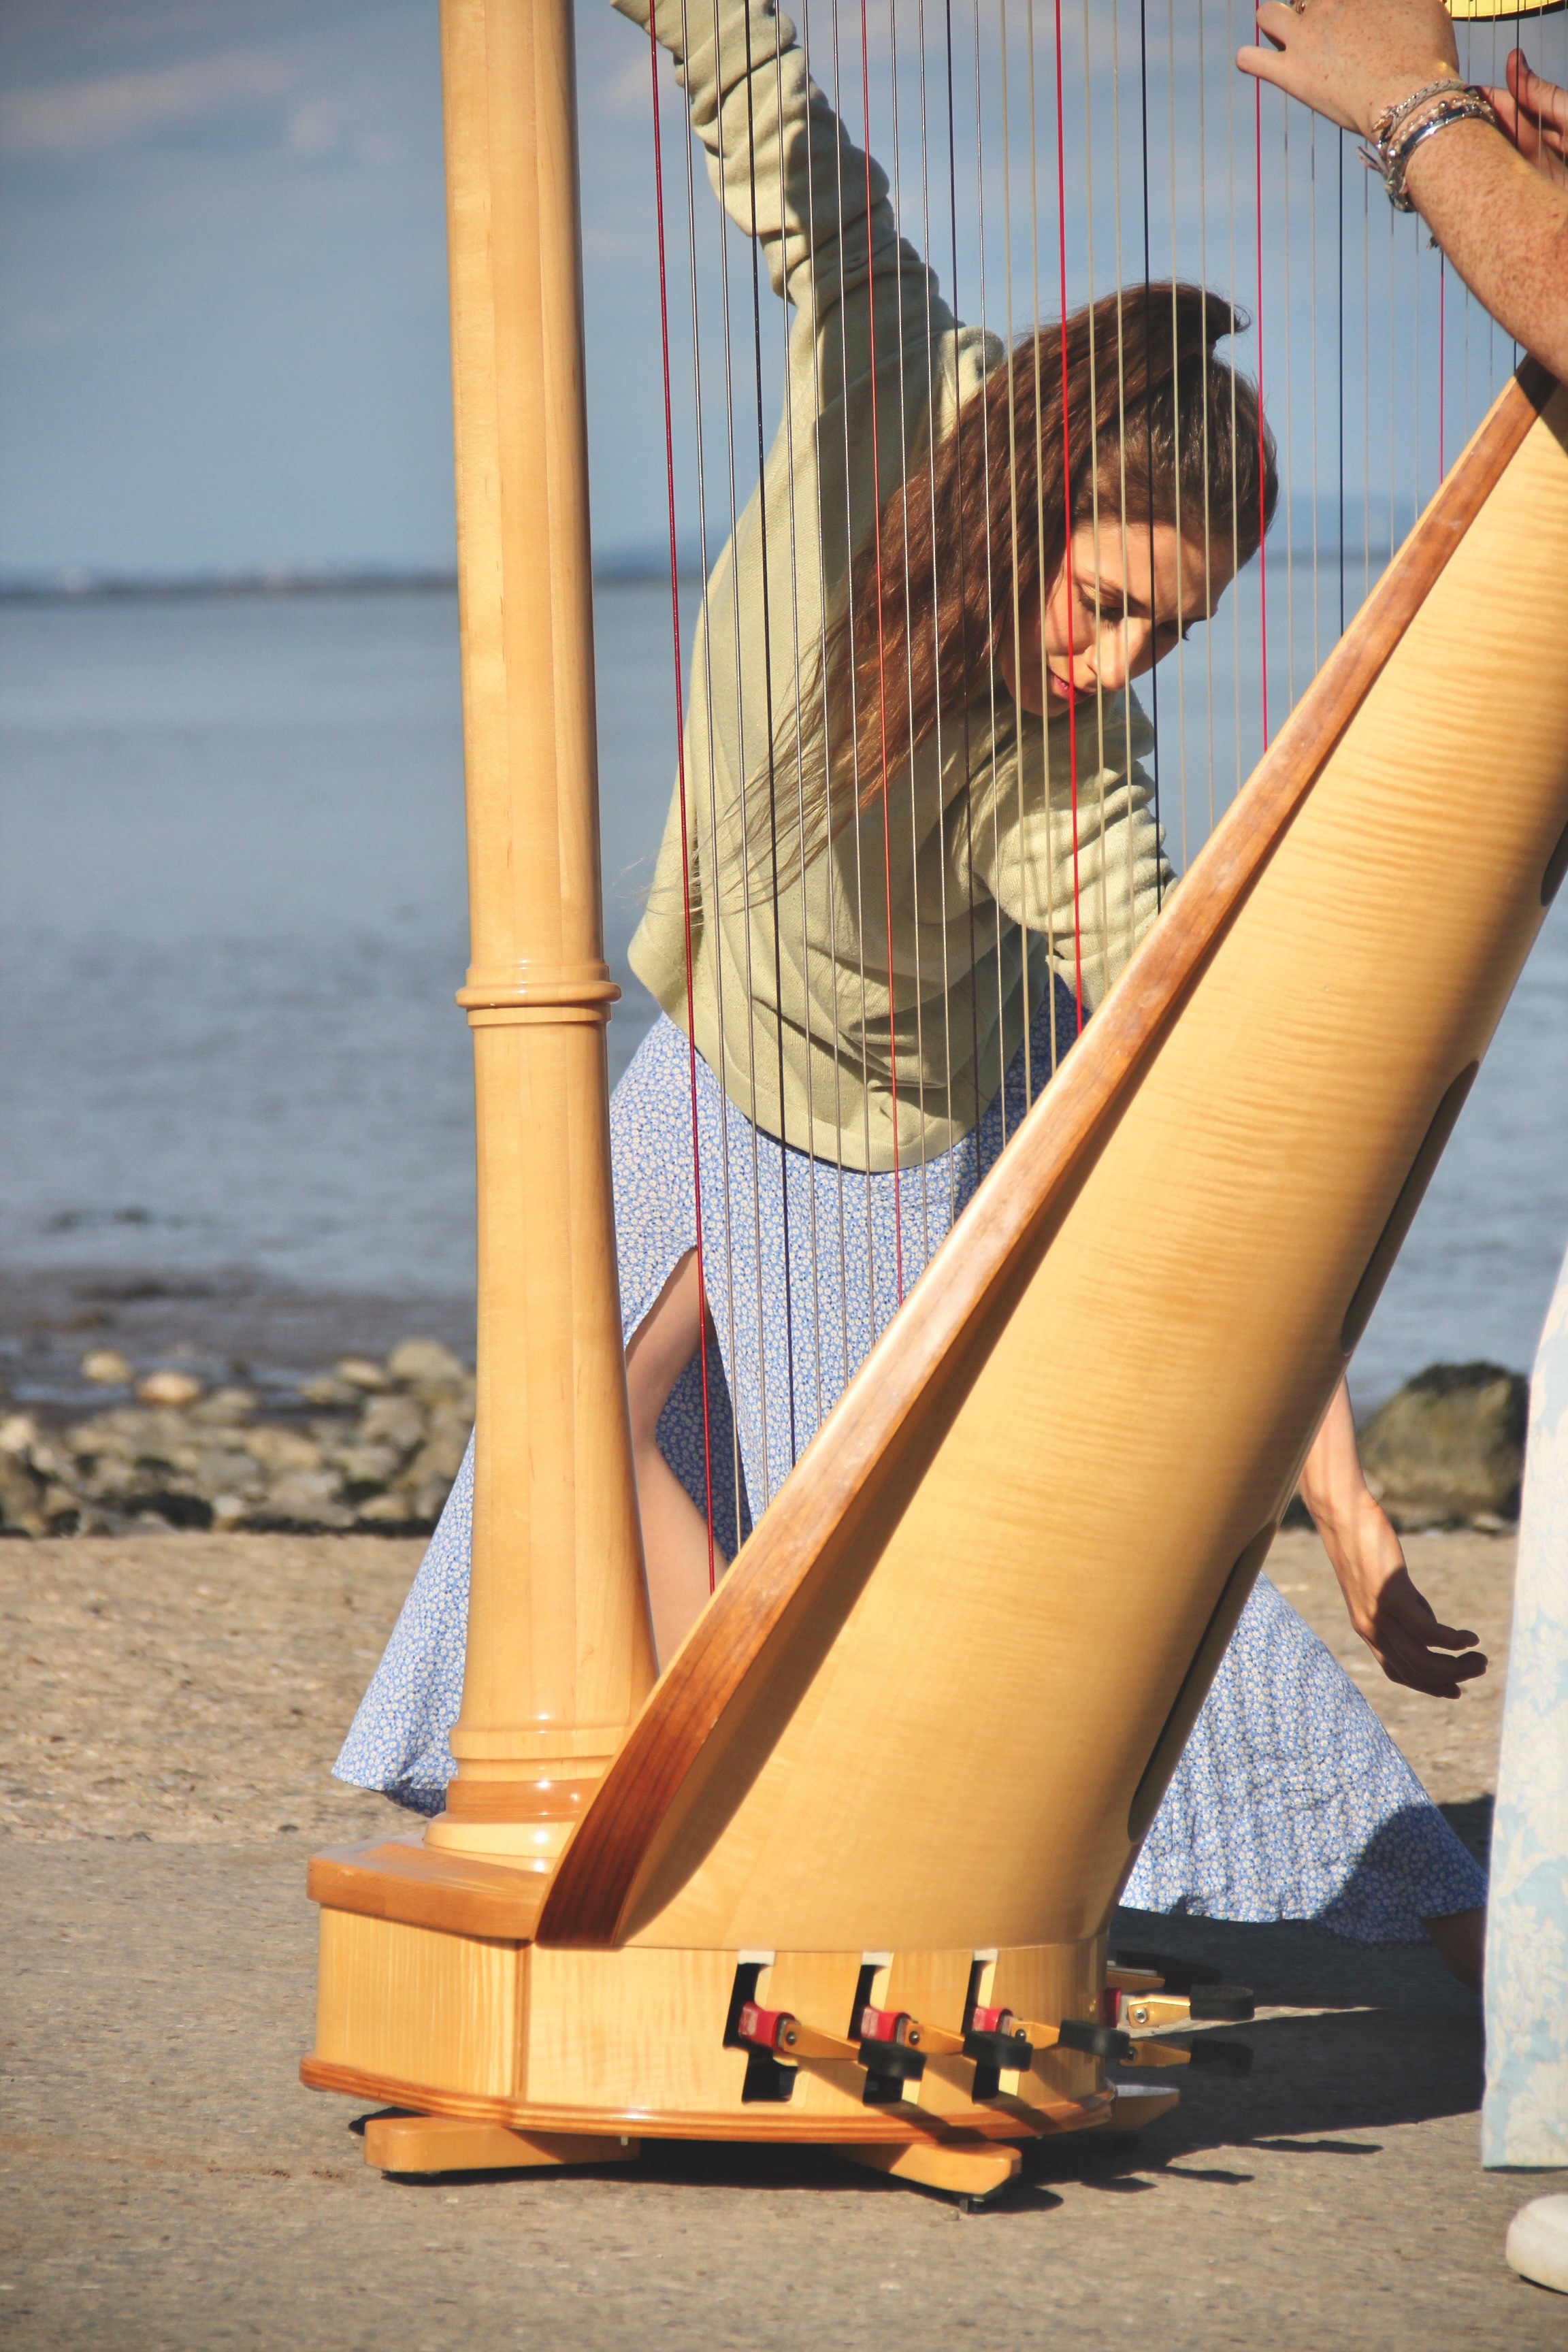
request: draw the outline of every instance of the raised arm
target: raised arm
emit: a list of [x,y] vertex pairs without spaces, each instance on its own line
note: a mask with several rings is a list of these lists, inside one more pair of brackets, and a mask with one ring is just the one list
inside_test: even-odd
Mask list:
[[[811,79],[794,25],[767,0],[658,0],[657,38],[677,61],[679,79],[689,93],[692,127],[707,152],[710,179],[731,220],[758,241],[773,290],[821,325],[841,298],[864,289],[868,275],[868,194],[870,274],[900,278],[907,310],[915,292],[924,317],[923,265],[911,247],[900,241],[885,174],[850,139],[823,92]],[[655,0],[613,0],[613,5],[647,33]],[[932,282],[931,306],[931,331],[938,334],[953,323]]]
[[[1479,120],[1455,121],[1412,150],[1406,190],[1451,263],[1497,321],[1560,377],[1568,381],[1568,96],[1530,71],[1518,50],[1509,61],[1509,89],[1489,92],[1503,128]],[[1453,27],[1441,0],[1305,0],[1300,8],[1265,0],[1257,20],[1267,45],[1239,52],[1241,69],[1280,88],[1345,128],[1370,138],[1380,110],[1435,83],[1459,80]]]

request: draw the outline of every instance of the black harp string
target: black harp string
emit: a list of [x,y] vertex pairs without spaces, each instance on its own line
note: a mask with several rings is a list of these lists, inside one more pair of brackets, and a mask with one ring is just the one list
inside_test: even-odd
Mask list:
[[1098,869],[1100,993],[1102,998],[1110,984],[1109,895],[1110,886],[1105,792],[1105,708],[1100,660],[1102,627],[1100,591],[1101,573],[1097,326],[1093,303],[1097,281],[1094,239],[1094,193],[1089,0],[1083,0],[1085,259],[1089,302],[1089,376],[1090,540],[1094,568],[1092,640],[1094,650],[1094,789],[1099,810]]
[[[1176,284],[1181,276],[1177,250],[1176,53],[1174,0],[1167,0],[1167,138],[1171,253],[1172,354],[1174,375],[1173,404],[1176,416],[1175,446],[1180,446],[1180,369],[1175,369],[1178,332]],[[1178,653],[1177,688],[1178,714],[1177,740],[1181,844],[1184,871],[1188,864],[1188,818],[1186,659],[1184,649]],[[1184,543],[1180,469],[1177,469],[1174,499],[1177,541]],[[1185,630],[1184,567],[1178,566],[1177,615],[1179,628]]]
[[[970,676],[969,612],[966,582],[966,534],[961,526],[956,534],[956,553],[959,570],[960,673],[963,699],[962,728],[965,857],[968,946],[967,988],[971,1034],[970,1080],[971,1106],[978,1118],[978,961],[973,883],[973,843],[972,711]],[[944,55],[952,283],[951,304],[955,324],[959,317],[959,254],[957,212],[955,77],[953,64],[952,0],[944,0]],[[962,384],[955,381],[954,441],[955,472],[961,485],[963,479],[962,457],[963,420]],[[955,373],[958,353],[955,341]]]
[[[888,0],[892,169],[891,183],[895,236],[895,308],[898,323],[899,484],[902,522],[905,703],[910,719],[908,741],[913,746],[912,600],[909,558],[909,421],[903,291],[902,173],[898,66],[897,0]],[[919,1147],[921,1245],[916,1271],[922,1270],[930,1255],[928,1169],[929,1118],[925,1098],[925,1026],[920,877],[920,845],[916,762],[911,755],[907,761],[914,977],[915,1063],[919,1087]],[[928,294],[927,377],[929,415],[929,298]],[[895,1167],[895,1187],[901,1192],[903,1180]],[[893,1025],[893,1007],[889,1003],[889,1026]]]
[[[684,168],[692,331],[696,479],[699,527],[699,558],[703,583],[703,695],[709,787],[710,853],[718,884],[720,831],[716,793],[716,735],[711,661],[710,614],[706,611],[710,568],[702,380],[702,356],[694,162],[695,138],[689,79],[684,92]],[[720,1155],[724,1247],[726,1324],[731,1367],[735,1365],[733,1212],[726,1131]],[[743,1483],[736,1400],[730,1398],[732,1496],[736,1544],[742,1536]],[[728,1057],[724,1010],[722,949],[714,957],[721,1100],[728,1099]],[[681,0],[682,50],[689,51],[688,0]],[[719,224],[721,266],[723,257],[724,217],[721,203]],[[707,1300],[701,1306],[706,1323]]]
[[[1000,878],[1000,794],[997,754],[996,593],[990,512],[991,460],[989,397],[983,395],[979,404],[986,525],[984,533],[988,792],[994,870]],[[979,326],[983,337],[987,329],[987,293],[984,175],[982,103],[982,40],[980,0],[973,0],[972,23],[973,44],[973,105]],[[995,944],[990,960],[996,980],[996,1036],[999,1052],[1005,1053],[1005,1027],[1003,924],[998,908],[991,915]],[[1002,1143],[1007,1141],[1005,1091],[999,1096]],[[976,1113],[980,1108],[978,1068],[974,1074]],[[967,882],[973,903],[974,884],[972,871]]]
[[[1142,301],[1145,352],[1152,352],[1150,154],[1148,89],[1149,83],[1147,0],[1139,0],[1141,172],[1143,285]],[[1158,668],[1156,662],[1150,670],[1152,791],[1152,804],[1156,843],[1155,873],[1156,913],[1163,908],[1163,861],[1158,849],[1163,837]],[[1148,430],[1146,417],[1144,432],[1150,567],[1152,584],[1154,553],[1152,436]],[[1146,362],[1145,403],[1152,402],[1151,371]],[[1178,624],[1180,619],[1180,590],[1178,586]]]
[[[742,881],[753,1251],[758,1270],[757,1355],[762,1444],[763,1509],[771,1498],[771,1463],[768,1437],[767,1377],[763,1310],[760,1186],[753,978],[752,961],[752,860],[746,845],[752,837],[748,803],[745,712],[739,593],[732,562],[731,593],[735,682],[737,741],[739,745],[738,782],[741,803]],[[728,220],[722,96],[722,51],[720,0],[712,0],[716,93],[716,147],[719,206],[718,235],[722,310],[725,394],[724,409],[731,549],[736,547],[740,509],[737,490],[733,368],[733,333],[730,298]]]
[[[797,810],[802,986],[805,1046],[805,1160],[814,1387],[815,1425],[822,1421],[821,1310],[816,1181],[816,1153],[808,890],[806,881],[798,532],[796,528],[797,495],[788,270],[789,205],[786,167],[789,142],[784,131],[784,52],[782,39],[774,38],[774,100],[777,136],[782,341],[793,677],[792,707]],[[805,163],[809,209],[813,164],[810,131],[811,92],[808,72],[805,78]],[[816,313],[816,247],[808,234],[807,278],[814,346]],[[787,1202],[788,1172],[781,1108],[781,1183]],[[790,1361],[792,1463],[796,1437],[793,1356]],[[780,1097],[784,1096],[782,989],[779,1006]],[[782,908],[778,902],[775,848],[775,937],[782,935]],[[786,1315],[794,1317],[786,1260]]]
[[[841,135],[836,144],[836,232],[837,249],[841,397],[844,415],[845,540],[845,593],[847,603],[846,660],[849,689],[848,718],[852,792],[850,825],[854,842],[856,915],[856,948],[860,1004],[860,1058],[863,1169],[870,1169],[868,1022],[865,956],[863,823],[859,751],[859,698],[853,586],[853,508],[848,424],[847,287],[844,217],[844,141]],[[872,1223],[870,1187],[863,1186],[867,1256],[868,1320],[875,1328],[875,1239]],[[841,131],[843,123],[842,88],[838,0],[832,0],[833,111]],[[846,1377],[849,1370],[847,1336],[845,1363]]]
[[[761,268],[755,120],[755,69],[752,34],[752,11],[744,8],[748,200],[751,232],[749,243],[757,457],[767,796],[778,1103],[779,1189],[784,1283],[784,1330],[790,1464],[793,1468],[798,1454],[795,1388],[794,1323],[786,1129],[781,918],[777,826],[777,769],[772,657],[772,625],[766,435],[764,415],[760,285]],[[759,1358],[763,1350],[760,1171],[757,1148],[753,1141],[753,1181],[759,1194],[756,1206],[759,1307]],[[771,1500],[772,1473],[763,1404],[764,1491]],[[742,841],[750,842],[750,829],[742,818]],[[752,1122],[756,1119],[755,1080],[752,1076]],[[742,733],[742,773],[745,772],[744,732]],[[776,128],[783,150],[782,120]]]
[[[939,845],[937,862],[942,950],[945,1132],[951,1148],[953,1133],[953,1108],[949,931],[948,928],[945,786],[941,629],[941,572],[933,526],[931,555],[932,588],[932,653],[934,675],[934,746]],[[917,0],[921,176],[921,232],[927,408],[925,433],[929,500],[933,520],[936,512],[937,363],[932,331],[933,274],[929,181],[930,162],[924,0]],[[954,1174],[951,1157],[946,1163],[949,1223],[952,1219]],[[957,332],[956,295],[953,291],[953,333]]]
[[[834,864],[836,831],[833,803],[835,761],[832,735],[827,648],[829,595],[823,479],[824,429],[821,383],[821,333],[816,285],[817,254],[815,162],[807,137],[807,231],[812,257],[813,450],[818,583],[817,685],[821,709],[824,806],[822,851],[828,916],[829,956],[837,1012],[838,961],[838,898]],[[841,1363],[847,1380],[849,1365],[847,1307],[848,1288],[843,1146],[842,1058],[837,1035],[830,1040],[834,1091],[833,1132],[836,1220],[838,1256],[838,1298]],[[802,59],[809,89],[812,86],[809,2],[802,7]],[[836,185],[839,187],[837,122],[835,115]],[[803,814],[801,853],[804,876],[806,846]],[[842,329],[844,291],[840,280],[838,315]]]
[[[1010,631],[1015,683],[1021,691],[1023,676],[1017,562],[1018,520],[1016,395],[1016,357],[1012,282],[1012,229],[1010,114],[1006,11],[1009,0],[997,0],[1002,156],[1005,345],[1007,391],[1009,571],[1008,606],[1004,624]],[[1023,856],[1024,798],[1023,717],[1021,704],[1015,698],[1013,718],[1016,755],[1014,765],[1014,820],[1018,829],[1020,849],[1019,870],[1021,889],[1026,891],[1026,860]],[[1020,931],[1022,949],[1022,991],[1025,1016],[1026,1104],[1028,1100],[1027,955],[1026,898]],[[999,1029],[999,1066],[1005,1076],[1008,1060],[1005,1030]],[[997,916],[999,998],[1000,994],[1003,922]],[[1000,827],[1000,808],[994,803],[994,825]],[[1004,1087],[1002,1111],[1005,1137],[1005,1102]],[[1001,880],[1001,865],[998,857],[997,880]]]
[[[1123,200],[1121,85],[1120,0],[1111,0],[1112,184],[1114,199],[1114,230],[1117,346],[1119,540],[1123,593],[1121,625],[1122,642],[1123,756],[1126,767],[1128,810],[1125,835],[1129,950],[1135,934],[1137,901],[1135,837],[1131,803],[1134,772],[1131,659],[1126,597],[1130,569],[1127,506],[1124,258],[1123,254]],[[1151,628],[1154,627],[1154,580],[1151,564],[1150,596]],[[1089,43],[1089,0],[1085,0],[1086,59]]]
[[[1037,166],[1037,99],[1034,0],[1026,0],[1026,33],[1029,62],[1030,183],[1031,249],[1034,338],[1033,341],[1036,508],[1036,547],[1040,551],[1047,543],[1044,512],[1044,422],[1042,321],[1038,243],[1039,197]],[[1051,1000],[1047,1031],[1050,1074],[1054,1076],[1058,1065],[1055,945],[1057,928],[1055,858],[1050,853],[1051,797],[1047,656],[1046,643],[1046,612],[1051,587],[1043,562],[1037,562],[1036,592],[1040,643],[1040,690],[1043,735],[1042,758],[1043,816],[1047,827],[1046,885],[1046,990]],[[1026,1067],[1026,1100],[1032,1097],[1032,1071]]]

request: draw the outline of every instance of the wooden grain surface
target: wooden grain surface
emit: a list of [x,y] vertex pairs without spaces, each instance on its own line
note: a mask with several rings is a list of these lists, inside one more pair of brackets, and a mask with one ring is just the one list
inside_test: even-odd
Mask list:
[[[1141,1767],[1220,1582],[1247,1539],[1277,1512],[1338,1370],[1338,1325],[1444,1086],[1488,1038],[1540,914],[1538,878],[1567,814],[1561,647],[1568,633],[1568,527],[1562,426],[1536,423],[1550,387],[1535,373],[1507,391],[1055,1086],[1021,1133],[763,1524],[642,1715],[555,1877],[540,1932],[559,1941],[607,1942],[626,1935],[810,1942],[939,1941],[899,1857],[907,1839],[982,1940],[1059,1941],[1090,1931],[1114,1887],[1121,1762],[1099,1777],[1081,1839],[1022,1835],[1017,1806],[1047,1759],[1028,1730],[1028,1696],[1005,1661],[1030,1598],[1006,1583],[1007,1561],[1035,1557],[1045,1495],[1058,1521],[1075,1463],[1058,1451],[1055,1484],[998,1510],[1017,1450],[1064,1413],[1091,1454],[1092,1491],[1079,1493],[1078,1569],[1125,1558],[1130,1530],[1121,1449],[1084,1427],[1083,1396],[1041,1393],[996,1302],[1039,1273],[1044,1243],[1075,1216],[1092,1173],[1110,1159],[1119,1234],[1104,1219],[1064,1289],[1044,1276],[1030,1328],[1059,1361],[1114,1319],[1124,1385],[1101,1378],[1094,1398],[1101,1429],[1139,1422],[1140,1476],[1157,1481],[1156,1517],[1137,1517],[1144,1578],[1054,1591],[1034,1648],[1038,1706],[1066,1705],[1052,1652],[1080,1657],[1082,1722],[1048,1777],[1079,1792],[1107,1739]],[[1170,1329],[1103,1272],[1140,1229],[1164,1290],[1172,1234],[1152,1243],[1163,1177],[1205,1160],[1197,1225],[1218,1201],[1234,1235],[1227,1284],[1209,1231]],[[1271,1375],[1197,1337],[1226,1340],[1257,1281],[1236,1246],[1262,1186],[1290,1212],[1271,1228]],[[938,1562],[973,1552],[980,1494],[1002,1582],[967,1579],[970,1622],[942,1605],[955,1580],[869,1577],[901,1538]],[[1172,1486],[1224,1404],[1239,1434],[1190,1485],[1192,1559],[1150,1588],[1147,1565],[1168,1549]],[[1535,709],[1534,762],[1500,809],[1485,791],[1490,719],[1500,695]],[[1173,1338],[1186,1348],[1185,1379],[1209,1382],[1191,1443],[1162,1359]],[[907,1762],[856,1728],[893,1719],[888,1692],[910,1706]],[[1364,1111],[1348,1164],[1335,1094]],[[941,1480],[928,1473],[977,1394]],[[1310,1242],[1295,1269],[1279,1258],[1288,1231]],[[1055,1879],[1070,1916],[1026,1892]],[[1279,1056],[1303,1056],[1312,1107]],[[985,1641],[984,1591],[1007,1594]],[[1155,1108],[1129,1139],[1130,1108],[1148,1097]],[[1224,1098],[1251,1032],[1252,1067]],[[1150,1397],[1166,1428],[1148,1445]]]

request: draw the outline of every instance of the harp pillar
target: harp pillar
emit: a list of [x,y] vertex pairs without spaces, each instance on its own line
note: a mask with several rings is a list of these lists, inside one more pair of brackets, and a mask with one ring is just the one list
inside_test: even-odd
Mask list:
[[653,1679],[622,1349],[609,1170],[605,1025],[617,991],[603,961],[573,28],[570,0],[441,0],[462,679],[472,961],[459,998],[474,1032],[478,1159],[478,1373],[470,1596],[462,1711],[450,1741],[459,1769],[427,1843],[549,1872]]

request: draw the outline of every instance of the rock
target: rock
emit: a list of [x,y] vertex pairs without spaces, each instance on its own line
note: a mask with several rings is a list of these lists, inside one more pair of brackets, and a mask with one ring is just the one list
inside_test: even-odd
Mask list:
[[16,1413],[0,1422],[0,1454],[19,1456],[26,1456],[38,1436],[37,1426],[31,1417],[23,1413]]
[[439,1517],[450,1492],[450,1481],[438,1478],[425,1482],[413,1494],[410,1517],[420,1524],[433,1527]]
[[465,1421],[433,1427],[428,1441],[418,1451],[408,1468],[408,1483],[416,1486],[428,1479],[441,1479],[448,1488],[455,1479],[467,1448],[470,1428]]
[[393,1380],[400,1385],[419,1388],[458,1388],[468,1384],[469,1371],[458,1358],[438,1341],[411,1338],[399,1344],[388,1359],[387,1369]]
[[318,1376],[301,1384],[299,1392],[303,1402],[316,1410],[344,1412],[356,1409],[362,1402],[363,1389],[358,1385],[334,1374]]
[[219,1427],[235,1426],[247,1420],[257,1410],[259,1401],[256,1392],[244,1387],[227,1386],[214,1391],[195,1406],[191,1415],[192,1420],[204,1425]]
[[0,1451],[0,1528],[39,1538],[48,1532],[47,1520],[43,1508],[44,1486],[15,1451]]
[[357,1391],[375,1392],[384,1391],[390,1384],[387,1371],[374,1360],[360,1357],[349,1356],[339,1360],[334,1368],[336,1379]]
[[1528,1384],[1523,1377],[1489,1363],[1435,1364],[1411,1381],[1382,1407],[1361,1433],[1361,1452],[1370,1486],[1397,1526],[1407,1529],[1458,1522],[1497,1528],[1517,1519],[1528,1405]]
[[138,1384],[135,1392],[139,1401],[149,1405],[180,1408],[194,1404],[203,1394],[203,1384],[190,1374],[170,1370],[163,1370],[153,1373]]
[[424,1443],[426,1433],[426,1418],[416,1401],[407,1396],[387,1396],[374,1400],[362,1415],[357,1433],[361,1443],[387,1444],[395,1449],[400,1460]]
[[408,1524],[412,1517],[412,1507],[407,1499],[399,1494],[383,1493],[364,1502],[358,1509],[357,1517],[360,1523],[374,1527],[389,1527],[403,1528]]
[[132,1368],[119,1351],[109,1349],[90,1350],[81,1360],[79,1368],[82,1376],[90,1381],[105,1385],[129,1385],[133,1378]]
[[230,1447],[215,1447],[201,1454],[195,1475],[197,1491],[213,1501],[216,1512],[218,1496],[229,1494],[258,1496],[265,1483],[261,1466],[250,1454]]
[[263,1524],[285,1524],[332,1529],[352,1526],[354,1513],[343,1505],[341,1481],[336,1473],[323,1469],[288,1475],[274,1483],[251,1516]]
[[265,1425],[244,1433],[241,1441],[246,1452],[269,1472],[311,1474],[320,1471],[323,1459],[321,1447],[316,1441],[293,1431]]
[[351,1498],[358,1502],[382,1491],[391,1480],[399,1466],[400,1456],[391,1446],[373,1444],[350,1444],[335,1449],[331,1458],[350,1490]]

